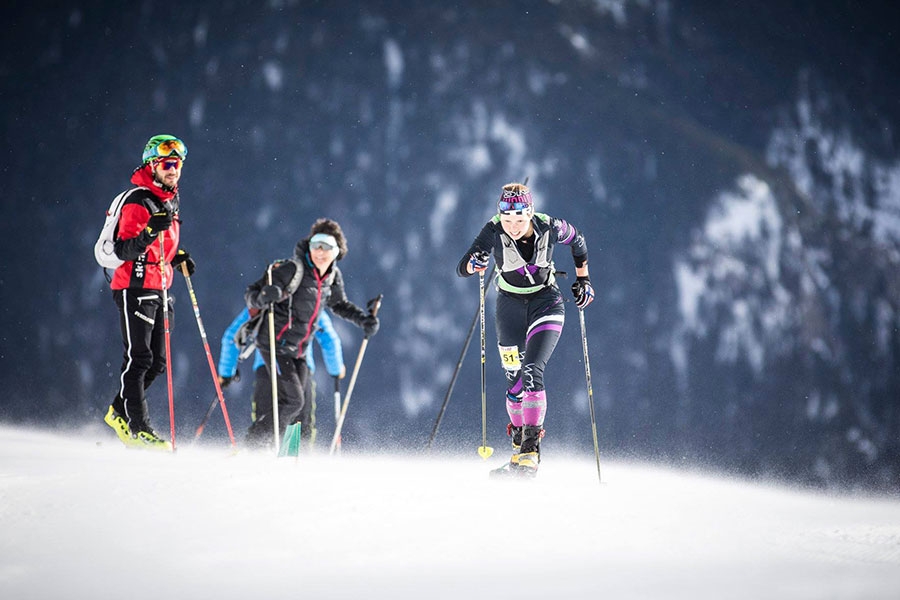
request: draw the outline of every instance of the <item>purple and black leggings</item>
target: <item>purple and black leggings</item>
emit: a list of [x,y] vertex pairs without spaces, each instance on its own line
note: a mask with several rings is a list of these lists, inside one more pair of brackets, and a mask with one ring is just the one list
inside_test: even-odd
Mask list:
[[510,294],[500,290],[497,296],[495,320],[499,349],[508,384],[507,399],[507,409],[512,425],[518,427],[523,425],[542,426],[547,408],[547,401],[543,378],[545,368],[559,340],[565,320],[563,300],[559,289],[553,286],[527,296]]

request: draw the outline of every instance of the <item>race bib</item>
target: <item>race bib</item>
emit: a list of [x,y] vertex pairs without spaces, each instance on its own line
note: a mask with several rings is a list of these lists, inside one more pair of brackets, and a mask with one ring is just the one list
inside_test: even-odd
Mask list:
[[498,346],[500,351],[501,361],[504,369],[511,371],[518,371],[521,367],[521,361],[519,352],[517,346]]

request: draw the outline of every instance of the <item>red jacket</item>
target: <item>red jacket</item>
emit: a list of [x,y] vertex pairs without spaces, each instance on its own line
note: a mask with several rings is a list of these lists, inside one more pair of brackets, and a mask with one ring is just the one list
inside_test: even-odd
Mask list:
[[[170,263],[177,252],[180,238],[179,203],[177,192],[167,192],[150,182],[150,187],[137,187],[131,190],[124,203],[121,210],[115,244],[115,253],[125,262],[114,271],[110,288],[117,290],[129,288],[162,290],[162,279],[160,265],[160,239],[165,253],[165,280],[167,289],[172,286],[174,272]],[[162,206],[174,216],[170,229],[161,232],[155,237],[150,236],[145,230],[152,212],[158,211]],[[133,183],[145,184],[145,177],[139,176],[142,170],[138,170],[132,178]]]

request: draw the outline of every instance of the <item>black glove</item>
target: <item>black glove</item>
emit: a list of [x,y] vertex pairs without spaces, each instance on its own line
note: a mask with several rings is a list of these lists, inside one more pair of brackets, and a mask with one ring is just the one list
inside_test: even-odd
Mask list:
[[234,375],[230,377],[224,377],[220,376],[219,381],[221,389],[225,389],[232,383],[239,382],[241,378],[239,369],[236,369]]
[[169,229],[173,220],[172,214],[165,210],[160,211],[162,212],[153,213],[150,218],[146,227],[146,229],[151,236],[156,237],[160,231],[164,231]]
[[188,276],[193,276],[196,267],[195,263],[188,252],[180,248],[171,262],[172,266],[177,270],[181,271],[180,265],[183,263],[186,264]]
[[369,338],[375,335],[379,329],[380,323],[378,317],[370,314],[363,317],[359,323],[363,330],[365,338]]
[[576,306],[580,309],[586,308],[594,299],[594,292],[589,277],[583,276],[585,277],[577,277],[576,282],[572,284],[571,288],[575,301]]
[[469,265],[475,273],[486,270],[488,267],[490,255],[485,251],[477,251],[470,256],[469,261]]
[[271,304],[277,302],[281,299],[282,293],[281,288],[275,285],[265,285],[261,290],[258,299],[260,304],[266,305],[267,304]]

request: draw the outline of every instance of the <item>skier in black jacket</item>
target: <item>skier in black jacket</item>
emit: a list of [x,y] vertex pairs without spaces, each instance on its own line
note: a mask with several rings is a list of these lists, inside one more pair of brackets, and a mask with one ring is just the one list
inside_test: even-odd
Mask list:
[[[272,284],[267,284],[267,273],[248,287],[245,293],[245,301],[252,314],[274,304],[279,428],[281,436],[288,425],[296,422],[307,400],[304,396],[304,383],[309,375],[305,357],[306,348],[312,338],[320,311],[326,306],[336,315],[355,324],[363,329],[366,337],[372,337],[379,329],[379,320],[347,299],[341,271],[335,263],[347,254],[346,240],[339,224],[333,220],[321,218],[312,225],[310,235],[297,243],[293,259],[276,263],[272,269]],[[257,404],[257,419],[249,428],[246,440],[249,446],[264,446],[273,440],[272,409],[271,401]],[[271,368],[270,341],[267,320],[259,330],[258,347],[269,369]],[[303,269],[301,279],[293,294],[285,294],[299,269]]]
[[547,408],[547,399],[543,378],[545,368],[560,337],[565,317],[563,299],[555,278],[555,269],[552,256],[554,244],[570,245],[577,278],[571,289],[578,309],[584,309],[594,298],[587,265],[587,247],[582,234],[566,221],[535,211],[529,188],[522,184],[512,183],[504,186],[498,204],[498,212],[482,229],[458,264],[458,276],[467,277],[486,270],[492,252],[499,271],[495,281],[498,289],[495,316],[499,350],[507,381],[506,405],[511,422],[506,431],[512,438],[514,452],[509,463],[496,472],[530,476],[536,474],[540,458],[540,441],[544,434],[543,423]]

